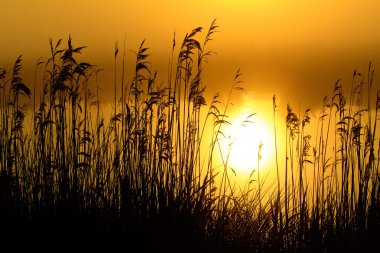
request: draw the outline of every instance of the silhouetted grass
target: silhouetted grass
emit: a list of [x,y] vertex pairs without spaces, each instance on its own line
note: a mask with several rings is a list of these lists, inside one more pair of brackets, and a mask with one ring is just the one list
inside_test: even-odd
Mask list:
[[[324,98],[314,144],[307,128],[311,120],[308,109],[303,115],[295,114],[289,104],[287,108],[286,129],[277,129],[276,120],[277,105],[275,96],[273,101],[276,171],[277,178],[272,188],[263,188],[265,178],[256,170],[258,181],[250,177],[243,191],[236,190],[228,163],[229,153],[222,157],[222,168],[219,173],[215,168],[215,157],[221,150],[220,141],[223,137],[223,126],[228,124],[228,108],[233,90],[240,90],[240,70],[235,76],[224,107],[220,103],[216,94],[206,110],[205,87],[202,80],[206,62],[211,53],[206,46],[218,28],[214,20],[201,44],[198,38],[203,29],[199,27],[187,34],[178,49],[174,38],[167,83],[158,82],[156,72],[149,61],[149,53],[144,41],[135,53],[134,73],[130,83],[126,83],[124,73],[125,45],[123,51],[121,82],[119,86],[116,69],[119,49],[115,44],[114,61],[114,101],[111,115],[101,115],[98,76],[100,69],[90,63],[79,62],[77,57],[86,47],[74,47],[70,37],[64,47],[61,40],[56,43],[50,42],[51,57],[44,62],[37,61],[33,94],[20,75],[22,57],[18,57],[11,70],[0,69],[1,126],[0,131],[0,211],[2,245],[16,245],[21,240],[37,247],[80,245],[137,247],[141,250],[164,252],[351,252],[379,250],[377,240],[380,230],[379,141],[376,133],[380,96],[378,90],[375,102],[371,97],[374,87],[374,71],[371,64],[366,75],[354,72],[348,101],[339,80],[335,85],[331,99]],[[42,94],[36,94],[37,75],[43,65]],[[278,147],[277,132],[286,132],[286,143],[284,147]],[[285,149],[285,165],[279,162],[277,149]],[[32,126],[25,121],[27,115],[32,115]],[[259,147],[257,168],[261,167]]]

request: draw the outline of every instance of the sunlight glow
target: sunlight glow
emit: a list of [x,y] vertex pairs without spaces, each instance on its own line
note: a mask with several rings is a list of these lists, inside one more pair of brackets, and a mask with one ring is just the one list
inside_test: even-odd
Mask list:
[[224,160],[228,162],[228,167],[233,169],[237,174],[241,175],[248,176],[259,168],[260,171],[266,170],[270,165],[273,158],[273,153],[271,150],[273,144],[272,128],[265,118],[261,118],[257,115],[253,115],[247,119],[248,114],[242,114],[231,118],[231,125],[227,126],[224,133],[226,137],[223,144]]

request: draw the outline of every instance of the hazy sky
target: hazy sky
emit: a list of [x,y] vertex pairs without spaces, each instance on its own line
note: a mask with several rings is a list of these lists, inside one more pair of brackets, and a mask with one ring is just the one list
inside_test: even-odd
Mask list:
[[[2,27],[0,39],[0,67],[10,66],[19,54],[24,56],[24,77],[31,78],[36,59],[42,56],[46,59],[49,52],[48,39],[66,39],[71,33],[75,46],[86,45],[85,59],[105,69],[101,77],[103,87],[113,82],[109,80],[113,67],[113,53],[115,40],[122,46],[125,33],[127,50],[136,50],[142,40],[146,38],[146,44],[150,49],[152,63],[162,74],[161,79],[165,81],[173,34],[177,33],[177,40],[181,40],[187,32],[199,25],[207,29],[215,17],[221,33],[215,34],[213,42],[208,46],[217,53],[210,60],[205,73],[205,79],[210,91],[214,92],[224,86],[229,86],[238,67],[242,69],[244,85],[250,97],[270,100],[274,93],[285,103],[289,100],[297,103],[310,104],[321,101],[324,95],[330,95],[334,84],[338,78],[342,78],[343,82],[349,84],[354,69],[365,71],[371,59],[377,67],[380,63],[380,2],[375,0],[287,0],[213,0],[173,1],[85,0],[18,0],[2,0],[0,20]],[[133,55],[128,53],[127,69],[133,61]]]

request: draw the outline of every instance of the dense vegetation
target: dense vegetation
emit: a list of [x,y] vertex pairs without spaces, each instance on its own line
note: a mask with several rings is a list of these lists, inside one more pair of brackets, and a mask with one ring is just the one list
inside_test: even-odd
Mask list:
[[[41,248],[53,245],[57,247],[80,244],[85,245],[122,246],[129,250],[132,246],[142,249],[163,252],[334,252],[339,251],[354,252],[380,249],[376,240],[380,232],[379,143],[377,125],[380,96],[378,91],[375,102],[371,99],[374,88],[374,72],[370,64],[367,75],[354,71],[350,92],[347,99],[339,80],[334,86],[332,98],[324,98],[313,148],[311,144],[312,136],[305,130],[310,121],[308,109],[303,116],[295,114],[289,105],[285,129],[277,129],[274,122],[274,136],[286,131],[286,145],[275,149],[277,159],[277,149],[286,149],[286,164],[276,163],[277,177],[275,190],[261,188],[262,182],[251,180],[244,192],[237,191],[231,180],[232,175],[226,159],[221,170],[215,170],[214,157],[220,150],[219,142],[223,135],[223,126],[228,123],[228,100],[223,107],[217,94],[208,104],[204,95],[205,87],[202,81],[205,63],[211,54],[206,47],[218,27],[213,21],[202,43],[198,39],[203,29],[199,27],[187,34],[179,47],[174,39],[168,79],[165,83],[158,82],[149,60],[148,50],[143,42],[135,53],[136,59],[133,79],[129,83],[125,82],[124,70],[125,48],[122,56],[123,73],[116,73],[116,67],[119,49],[115,44],[114,102],[112,115],[107,119],[102,116],[97,76],[100,70],[94,65],[76,60],[85,47],[74,47],[70,37],[66,46],[50,41],[51,58],[36,65],[36,71],[43,68],[42,84],[25,85],[20,74],[22,59],[20,55],[12,69],[0,69],[0,200],[1,244],[17,246],[20,241]],[[228,96],[238,88],[240,74],[238,70]],[[276,100],[273,96],[273,117],[278,119]],[[44,87],[40,99],[36,93],[36,85]],[[32,119],[33,125],[26,120],[28,114]],[[121,83],[117,83],[117,75],[121,75]]]

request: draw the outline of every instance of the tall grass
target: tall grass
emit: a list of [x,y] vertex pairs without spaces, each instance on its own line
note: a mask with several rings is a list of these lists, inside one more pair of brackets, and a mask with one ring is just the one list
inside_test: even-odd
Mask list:
[[[125,40],[122,59],[121,83],[117,82],[119,48],[115,43],[114,60],[114,95],[111,115],[101,115],[98,75],[101,70],[92,64],[78,61],[78,56],[86,47],[74,47],[70,36],[66,44],[50,41],[50,59],[36,64],[33,94],[21,78],[22,57],[18,57],[12,69],[0,69],[1,100],[0,155],[0,217],[6,237],[16,240],[28,238],[43,245],[52,242],[65,243],[102,240],[113,245],[138,245],[143,249],[162,251],[291,252],[334,252],[339,249],[348,252],[379,249],[376,239],[380,231],[379,143],[376,130],[380,98],[380,92],[373,102],[374,71],[370,63],[367,75],[354,72],[348,101],[340,81],[335,84],[331,99],[325,96],[314,139],[308,126],[312,120],[309,109],[302,115],[296,114],[288,104],[285,129],[277,129],[276,120],[278,107],[274,95],[273,106],[276,181],[271,188],[263,188],[265,179],[260,173],[261,143],[258,150],[258,169],[252,172],[244,189],[240,191],[233,182],[234,172],[229,166],[229,153],[223,154],[220,141],[224,138],[223,129],[228,123],[228,107],[234,90],[240,90],[240,71],[235,75],[224,107],[219,100],[219,94],[215,95],[206,110],[205,88],[203,75],[207,58],[213,53],[206,48],[218,28],[214,20],[201,43],[199,38],[203,29],[199,27],[189,32],[178,46],[174,37],[167,82],[157,82],[157,74],[149,60],[149,52],[144,40],[135,53],[134,71],[128,84],[125,80]],[[37,103],[36,85],[43,64],[42,90]],[[286,144],[282,148],[277,141],[277,132],[285,133]],[[217,171],[215,161],[219,153],[222,158],[222,169]],[[285,150],[285,163],[281,165],[278,150]],[[24,119],[29,115],[33,116],[31,127]],[[66,235],[74,232],[76,237],[68,240]],[[244,123],[248,123],[254,115],[250,115]]]

